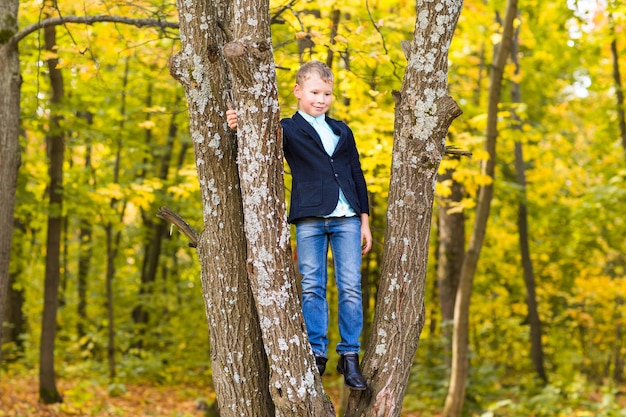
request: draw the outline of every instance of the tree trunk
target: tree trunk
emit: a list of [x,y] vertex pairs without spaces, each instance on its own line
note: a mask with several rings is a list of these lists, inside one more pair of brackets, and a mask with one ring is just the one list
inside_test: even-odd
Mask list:
[[105,224],[106,248],[106,274],[105,279],[107,318],[107,359],[109,375],[109,380],[114,381],[116,374],[115,349],[115,337],[114,306],[113,281],[116,273],[115,260],[117,255],[121,233],[114,231],[112,223]]
[[[162,248],[162,242],[167,232],[167,224],[162,221],[155,221],[154,213],[159,207],[153,207],[146,211],[142,209],[142,217],[146,234],[144,238],[144,257],[141,278],[142,285],[137,310],[140,314],[135,317],[138,323],[144,326],[149,326],[149,312],[145,305],[153,305],[148,300],[153,297]],[[144,166],[154,166],[153,172],[140,174],[144,177],[154,176],[165,182],[169,174],[169,169],[173,155],[173,145],[177,137],[176,118],[177,113],[174,113],[170,120],[165,146],[160,148],[159,152],[160,158],[156,158],[152,161],[144,160]],[[152,138],[151,129],[146,129],[146,149],[154,148],[156,146],[150,143]],[[152,84],[147,91],[146,108],[151,107]],[[180,98],[176,96],[174,106],[175,108],[179,103]],[[162,191],[156,191],[158,197],[162,197]],[[150,119],[149,112],[145,118]],[[164,286],[168,285],[164,282]]]
[[[77,307],[78,318],[77,331],[79,339],[86,335],[86,330],[85,326],[88,320],[87,315],[87,296],[89,272],[93,253],[93,227],[89,218],[81,218],[79,226],[79,234],[80,240],[77,279],[78,302]],[[91,144],[89,138],[87,141],[84,158],[85,160],[85,172],[92,172],[91,157]],[[93,114],[88,112],[84,112],[78,115],[84,117],[90,126],[93,121]]]
[[[368,380],[368,391],[353,392],[350,397],[347,416],[399,416],[413,360],[424,323],[424,297],[433,202],[438,168],[445,151],[445,142],[450,123],[462,113],[457,104],[447,93],[448,50],[462,7],[462,1],[443,2],[419,2],[418,13],[413,40],[408,53],[408,62],[400,94],[396,94],[395,130],[386,232],[380,285],[373,327],[364,358],[363,372]],[[439,37],[431,36],[436,31]]]
[[463,197],[463,188],[461,184],[453,179],[453,171],[449,170],[441,176],[440,181],[450,181],[451,195],[442,201],[439,207],[438,229],[439,233],[439,240],[437,274],[443,333],[445,339],[449,341],[452,334],[452,327],[455,303],[465,249],[465,216],[461,210],[455,210],[455,204],[459,204]]
[[[0,193],[2,197],[0,205],[0,250],[0,347],[3,340],[4,323],[7,295],[10,278],[9,269],[13,230],[13,221],[18,168],[20,164],[19,133],[20,121],[20,86],[21,82],[17,44],[8,40],[17,30],[18,0],[3,0],[0,4],[0,153]],[[0,349],[0,363],[3,357]]]
[[[40,399],[47,404],[61,402],[62,399],[56,387],[55,377],[54,356],[60,273],[60,251],[62,224],[63,178],[64,146],[64,140],[60,124],[61,116],[58,108],[63,99],[64,93],[63,79],[60,71],[57,67],[59,60],[55,57],[47,60],[51,89],[49,129],[46,138],[49,163],[49,171],[50,183],[48,189],[49,198],[47,239],[46,250],[45,283],[43,312],[40,349],[39,391]],[[44,29],[44,34],[46,50],[51,53],[55,53],[56,41],[56,27],[49,27]]]
[[308,343],[295,278],[295,272],[291,256],[289,228],[286,221],[283,170],[283,156],[275,70],[269,22],[269,2],[265,0],[234,1],[233,10],[246,10],[242,13],[235,13],[232,28],[233,40],[224,46],[223,52],[232,75],[233,94],[237,102],[239,126],[237,138],[238,151],[237,158],[242,198],[244,225],[248,253],[247,270],[261,326],[261,330],[270,368],[270,392],[278,416],[335,416],[334,409],[324,394],[321,378],[316,370],[311,348]]
[[[526,302],[528,310],[528,319],[530,328],[531,356],[533,364],[539,378],[546,384],[548,380],[545,370],[542,338],[541,321],[539,316],[537,304],[535,278],[532,260],[530,254],[528,226],[526,183],[526,175],[523,153],[523,144],[518,139],[515,143],[515,167],[517,183],[520,187],[520,202],[518,206],[518,216],[517,220],[522,267],[526,291]],[[519,41],[519,28],[515,30],[512,45],[511,59],[515,66],[515,75],[519,75],[520,65],[517,56]],[[520,84],[514,81],[512,85],[512,101],[514,105],[521,102]],[[512,117],[518,124],[512,128],[518,131],[520,136],[524,135],[518,114],[513,110]]]
[[14,283],[17,277],[21,275],[22,269],[21,264],[16,271],[10,275],[10,280],[8,289],[6,323],[8,326],[5,330],[5,338],[4,343],[8,343],[12,344],[11,352],[11,356],[5,359],[13,361],[17,360],[23,356],[24,352],[24,341],[22,336],[26,331],[26,319],[23,310],[25,299],[23,288],[15,288]]
[[79,255],[77,277],[77,290],[78,294],[77,313],[77,334],[80,341],[86,334],[87,312],[87,297],[89,270],[93,251],[92,248],[92,227],[88,220],[81,220],[79,233],[80,241]]
[[626,158],[626,114],[624,98],[624,88],[622,84],[619,63],[619,56],[615,31],[613,14],[609,14],[610,27],[612,40],[610,46],[613,65],[613,76],[615,84],[616,99],[618,118],[619,130],[622,146]]
[[469,364],[469,310],[473,281],[486,230],[493,193],[493,184],[495,171],[498,107],[500,99],[503,74],[506,62],[510,54],[513,31],[513,23],[517,13],[517,0],[508,0],[500,45],[498,46],[491,73],[487,117],[485,149],[489,157],[483,166],[483,174],[492,178],[492,183],[480,187],[478,195],[477,208],[475,219],[467,253],[465,254],[457,296],[454,314],[453,345],[453,355],[450,382],[443,412],[443,417],[460,417],[464,401]]
[[190,2],[179,0],[177,5],[181,19],[181,51],[171,59],[170,73],[185,87],[190,119],[190,132],[193,140],[204,211],[204,229],[198,241],[198,254],[201,265],[203,292],[210,337],[213,380],[221,416],[268,417],[277,415],[269,391],[269,370],[262,340],[260,326],[247,276],[245,242],[242,205],[236,161],[237,148],[234,135],[225,125],[226,93],[229,85],[226,75],[226,68],[219,52],[228,39],[232,2]]
[[[118,254],[121,237],[121,232],[110,219],[104,226],[106,238],[106,244],[107,252],[105,285],[107,297],[107,357],[109,372],[109,378],[112,382],[116,376],[115,345],[114,300],[114,295],[113,286],[116,273],[116,259]],[[126,111],[126,101],[129,70],[129,58],[126,57],[122,90],[120,100],[120,124],[119,133],[124,131],[124,122]],[[122,142],[121,133],[115,139],[115,158],[113,170],[113,184],[120,184],[120,173]],[[121,202],[115,198],[111,198],[109,202],[109,206],[112,212],[118,214],[120,220],[123,218],[126,206],[125,202]]]

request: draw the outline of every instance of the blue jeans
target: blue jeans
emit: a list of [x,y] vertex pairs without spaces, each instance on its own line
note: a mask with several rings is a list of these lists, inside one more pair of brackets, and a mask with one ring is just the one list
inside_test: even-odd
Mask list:
[[299,221],[296,225],[296,239],[299,269],[302,276],[302,309],[310,344],[315,355],[326,357],[328,341],[327,333],[328,327],[328,305],[326,294],[328,275],[328,254],[329,244],[332,251],[334,266],[334,273],[338,291],[338,308],[339,330],[341,339],[336,348],[338,354],[353,352],[358,354],[360,350],[359,338],[363,327],[363,321],[360,266],[361,266],[361,222],[359,217],[339,218],[310,218]]

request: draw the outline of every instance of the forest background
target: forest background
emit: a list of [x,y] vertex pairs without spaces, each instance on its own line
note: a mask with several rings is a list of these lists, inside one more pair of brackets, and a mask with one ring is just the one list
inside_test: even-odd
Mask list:
[[[103,385],[111,396],[122,395],[133,385],[149,382],[166,387],[195,386],[194,395],[210,398],[211,363],[197,259],[182,235],[155,216],[158,209],[165,205],[199,228],[203,219],[183,90],[169,74],[168,60],[180,45],[176,32],[106,23],[89,26],[67,24],[57,30],[57,48],[47,52],[41,31],[20,41],[22,85],[22,162],[19,173],[11,267],[11,287],[2,365],[3,398],[12,381],[24,381],[36,373],[41,332],[48,216],[59,209],[44,198],[49,185],[46,138],[50,131],[51,114],[60,115],[65,142],[61,279],[55,357],[59,379],[74,383],[69,391],[76,399],[92,385]],[[500,108],[498,157],[489,225],[474,285],[470,315],[471,369],[464,406],[466,415],[622,415],[622,385],[624,377],[624,342],[626,237],[626,144],[620,131],[620,63],[624,63],[624,6],[618,2],[530,1],[519,5],[519,67],[508,65]],[[369,304],[373,306],[382,249],[393,130],[393,91],[400,89],[405,61],[399,42],[410,39],[415,19],[415,3],[403,1],[292,2],[272,2],[274,48],[282,114],[287,117],[296,109],[291,90],[300,60],[328,58],[329,50],[335,54],[336,100],[331,114],[348,122],[355,132],[372,201],[372,227],[377,244],[364,266]],[[443,160],[436,207],[472,220],[477,187],[492,180],[480,174],[484,138],[489,64],[497,38],[503,1],[466,1],[450,50],[450,93],[464,112],[450,127],[449,144],[471,152],[473,156]],[[439,218],[434,218],[426,300],[427,320],[415,360],[404,409],[425,416],[438,414],[447,391],[450,357],[450,324],[444,317],[438,277]],[[531,358],[526,294],[519,243],[518,218],[520,202],[527,206],[530,251],[536,282],[536,300],[542,324],[544,376],[538,375]],[[107,14],[178,21],[173,3],[101,1],[59,5],[57,12],[64,15]],[[46,60],[57,58],[66,91],[61,103],[52,103]],[[41,1],[20,2],[20,27],[39,21],[45,12]],[[522,144],[527,184],[522,187],[515,176],[515,150]],[[342,380],[331,371],[326,383],[338,388]],[[93,398],[83,394],[81,407],[86,410]],[[447,199],[459,188],[462,196],[451,204]],[[106,275],[111,261],[115,266],[115,276]],[[513,86],[518,84],[521,100],[515,99]],[[338,338],[336,328],[331,328],[331,342]]]

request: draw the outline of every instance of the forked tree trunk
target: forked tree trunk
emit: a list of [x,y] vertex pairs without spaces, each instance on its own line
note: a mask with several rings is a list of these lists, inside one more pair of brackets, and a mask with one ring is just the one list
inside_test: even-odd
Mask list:
[[[40,347],[39,394],[41,400],[47,404],[61,402],[62,399],[56,387],[54,357],[60,274],[60,252],[62,223],[64,139],[60,124],[62,117],[59,113],[59,106],[63,100],[64,92],[63,78],[61,72],[57,67],[58,59],[54,57],[47,60],[51,89],[49,130],[46,135],[47,149],[49,164],[49,179],[48,194],[49,198],[46,254],[44,299]],[[51,53],[55,53],[56,43],[56,27],[49,27],[44,29],[44,34],[46,50]]]
[[231,2],[197,1],[193,2],[178,0],[177,5],[180,18],[181,51],[172,58],[170,72],[183,86],[186,94],[190,119],[190,131],[193,142],[203,205],[204,229],[198,240],[198,254],[201,265],[203,290],[210,337],[213,380],[221,416],[268,417],[276,415],[269,391],[269,371],[254,301],[247,275],[247,262],[242,205],[236,161],[237,148],[234,135],[225,124],[226,94],[229,85],[220,51],[229,38],[230,17],[233,9]]
[[[0,65],[0,176],[0,195],[2,199],[0,206],[0,267],[0,345],[2,344],[7,298],[10,277],[9,268],[13,230],[15,196],[17,181],[17,174],[20,161],[19,136],[20,118],[20,89],[21,79],[19,69],[19,59],[17,43],[7,41],[17,30],[18,0],[3,0],[0,4]],[[0,349],[0,362],[3,356]]]
[[[453,338],[453,352],[450,382],[443,412],[443,417],[459,417],[462,411],[465,395],[469,364],[469,310],[473,281],[485,235],[493,192],[493,182],[483,186],[479,189],[476,214],[468,249],[465,255],[460,279],[455,308]],[[483,167],[483,174],[493,179],[495,171],[498,107],[501,94],[501,87],[505,64],[510,54],[513,31],[513,23],[517,13],[517,0],[508,0],[500,45],[499,44],[491,70],[485,148],[488,158]]]
[[308,343],[296,284],[294,267],[291,256],[289,227],[286,221],[284,190],[282,136],[280,126],[277,87],[269,20],[269,2],[265,0],[235,0],[233,7],[235,11],[232,27],[233,40],[224,46],[223,52],[232,75],[232,84],[239,122],[237,159],[241,189],[245,235],[247,244],[247,270],[261,326],[261,330],[270,368],[270,393],[278,415],[295,417],[310,416],[322,417],[335,415],[334,408],[325,395],[320,375],[316,370],[311,349]]

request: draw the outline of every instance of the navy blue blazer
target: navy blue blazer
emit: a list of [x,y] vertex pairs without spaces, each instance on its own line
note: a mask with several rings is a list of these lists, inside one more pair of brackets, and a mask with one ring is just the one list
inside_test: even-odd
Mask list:
[[329,214],[336,208],[340,187],[352,208],[358,215],[369,212],[368,197],[366,183],[361,167],[352,130],[344,123],[325,116],[326,122],[340,138],[332,156],[327,155],[320,138],[313,126],[297,112],[293,117],[281,120],[284,154],[292,174],[292,184],[291,201],[288,222],[294,223],[303,218],[324,216]]

